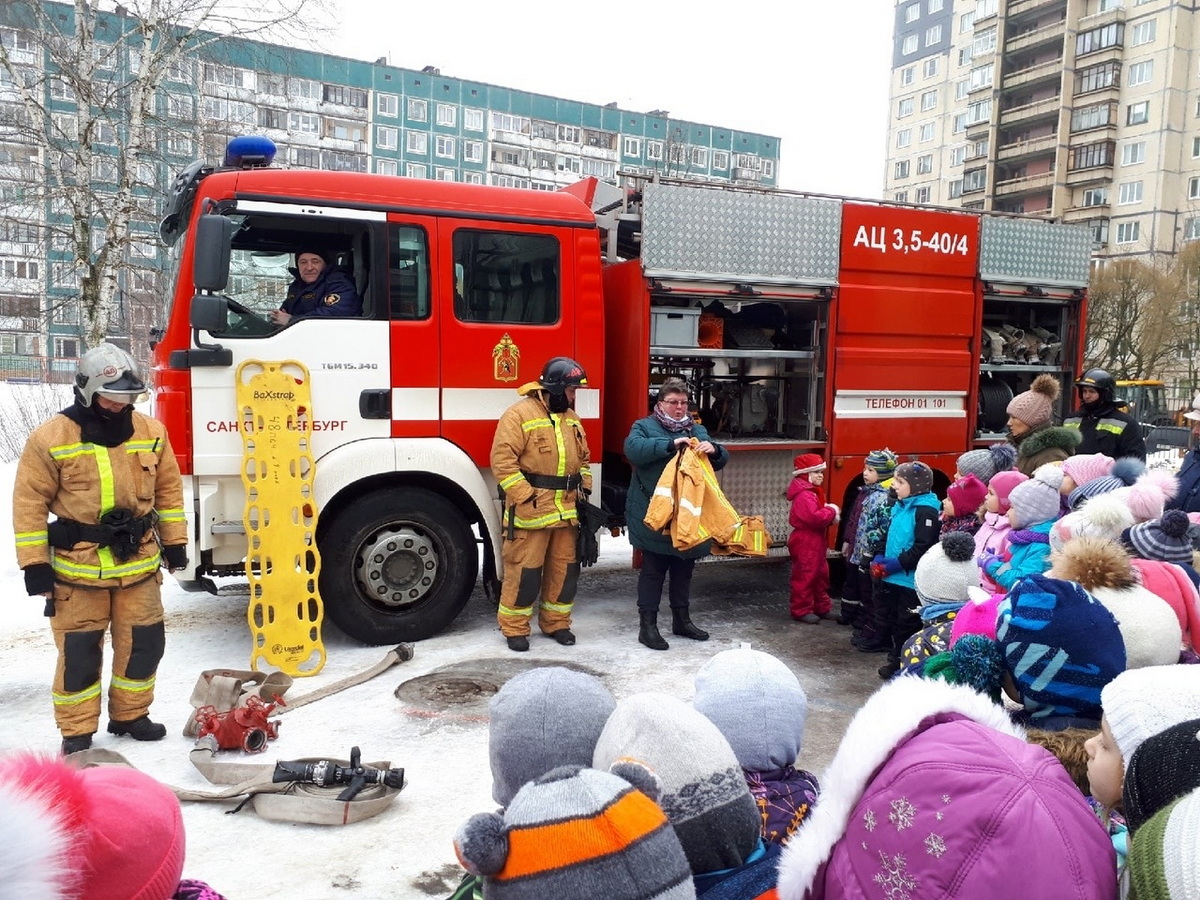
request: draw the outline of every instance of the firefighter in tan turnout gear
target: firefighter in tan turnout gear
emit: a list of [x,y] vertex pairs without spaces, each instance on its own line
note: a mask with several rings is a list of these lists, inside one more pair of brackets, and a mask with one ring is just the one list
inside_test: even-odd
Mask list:
[[111,632],[113,655],[108,696],[108,732],[145,741],[161,740],[166,728],[149,720],[156,671],[165,647],[160,565],[172,570],[186,566],[186,530],[180,470],[161,422],[136,412],[132,404],[146,389],[128,352],[106,343],[87,352],[79,361],[75,384],[75,403],[36,429],[29,438],[18,465],[12,503],[17,555],[29,595],[45,595],[58,655],[52,695],[56,723],[63,737],[64,754],[89,748],[100,718],[101,674],[106,629]]
[[576,636],[570,631],[572,609],[580,571],[576,544],[578,523],[575,503],[577,492],[591,493],[590,453],[581,420],[573,409],[577,387],[588,384],[583,368],[571,358],[557,357],[546,363],[538,381],[525,384],[517,391],[523,397],[500,416],[491,452],[491,469],[500,489],[503,505],[503,554],[504,574],[497,619],[510,649],[523,652],[529,649],[530,620],[539,601],[538,620],[540,630],[563,645],[574,645]]

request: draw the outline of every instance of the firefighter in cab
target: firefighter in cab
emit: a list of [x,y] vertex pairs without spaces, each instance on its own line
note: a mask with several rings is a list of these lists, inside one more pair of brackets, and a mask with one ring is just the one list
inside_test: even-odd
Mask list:
[[564,646],[575,644],[571,616],[580,570],[577,552],[578,516],[575,503],[578,492],[591,493],[590,452],[582,423],[574,408],[577,388],[588,384],[584,369],[571,358],[557,357],[546,363],[538,380],[517,389],[522,398],[501,414],[489,458],[503,504],[503,579],[497,621],[510,649],[526,652],[535,606],[540,630]]
[[161,422],[135,411],[132,403],[147,391],[130,354],[110,344],[102,344],[87,352],[78,362],[73,404],[37,428],[30,436],[18,464],[13,497],[13,519],[17,557],[30,596],[45,596],[58,656],[52,692],[53,709],[65,754],[90,748],[101,712],[103,651],[106,631],[111,633],[112,660],[108,694],[108,732],[148,742],[163,739],[165,727],[149,720],[157,667],[165,649],[160,567],[185,568],[187,535],[180,470]]
[[1090,369],[1074,383],[1081,407],[1064,420],[1063,427],[1079,430],[1081,441],[1075,452],[1079,454],[1102,453],[1112,458],[1135,457],[1145,461],[1146,451],[1142,428],[1134,417],[1118,408],[1115,401],[1116,382],[1109,373],[1101,369]]
[[286,325],[295,319],[323,317],[358,317],[362,311],[362,301],[352,280],[348,274],[332,265],[332,256],[327,250],[315,245],[297,252],[296,257],[295,278],[290,285],[281,308],[268,313],[276,325]]

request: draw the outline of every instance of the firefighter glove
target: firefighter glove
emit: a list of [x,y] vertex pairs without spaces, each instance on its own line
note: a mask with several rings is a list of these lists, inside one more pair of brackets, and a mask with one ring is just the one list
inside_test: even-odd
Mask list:
[[163,556],[169,569],[182,569],[186,568],[189,562],[186,551],[186,545],[167,545],[162,548]]
[[52,566],[48,563],[36,563],[23,568],[26,591],[31,596],[38,596],[54,590],[54,572]]

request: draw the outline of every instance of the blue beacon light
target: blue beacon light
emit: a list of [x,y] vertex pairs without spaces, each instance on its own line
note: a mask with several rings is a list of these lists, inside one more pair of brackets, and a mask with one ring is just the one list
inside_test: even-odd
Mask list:
[[227,145],[224,162],[224,167],[241,168],[253,168],[270,166],[276,154],[277,150],[275,143],[269,138],[262,136],[245,135],[233,138]]

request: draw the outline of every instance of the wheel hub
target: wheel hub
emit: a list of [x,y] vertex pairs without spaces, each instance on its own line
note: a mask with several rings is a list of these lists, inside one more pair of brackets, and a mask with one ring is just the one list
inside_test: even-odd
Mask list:
[[387,527],[371,536],[362,546],[356,560],[357,568],[356,576],[362,590],[375,601],[393,607],[410,605],[421,601],[432,588],[437,578],[439,563],[435,545],[429,537],[409,526],[398,525]]

